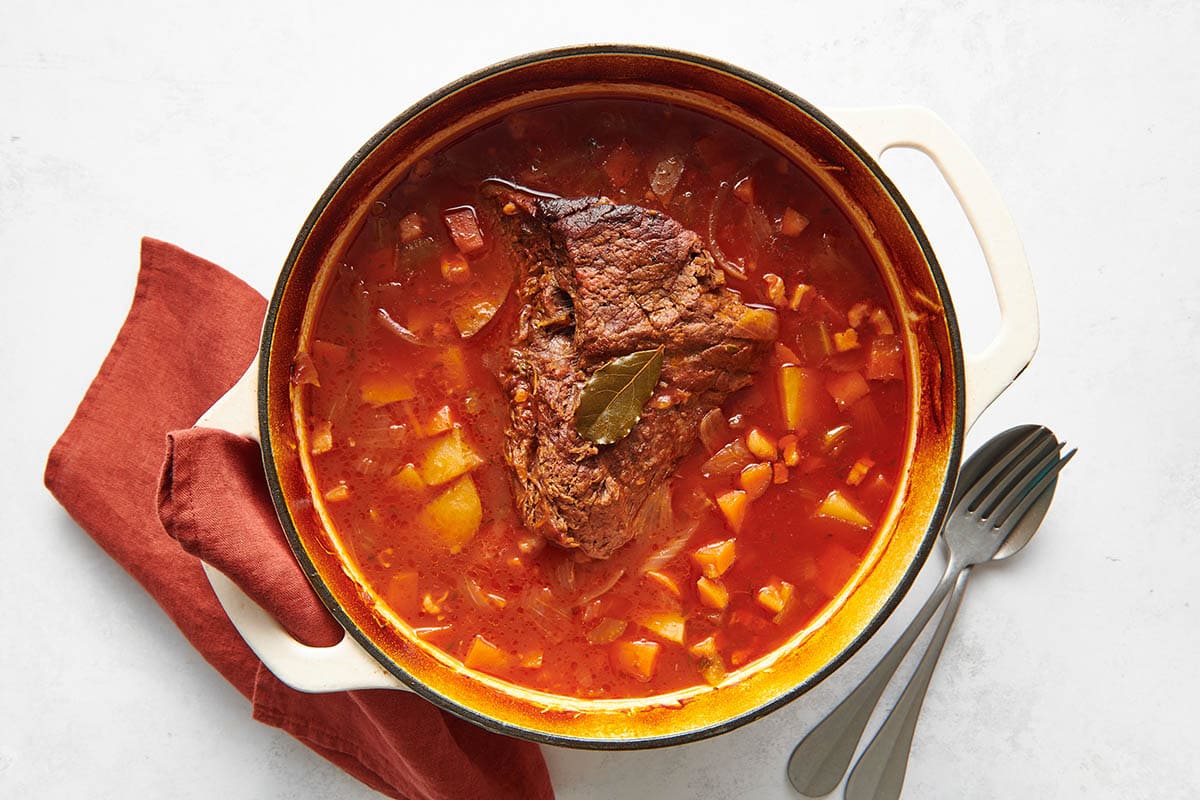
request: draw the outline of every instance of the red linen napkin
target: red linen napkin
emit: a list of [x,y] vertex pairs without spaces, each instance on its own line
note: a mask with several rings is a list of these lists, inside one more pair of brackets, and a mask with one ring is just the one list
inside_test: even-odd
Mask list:
[[490,733],[444,713],[411,693],[377,690],[308,695],[289,689],[264,668],[238,635],[211,590],[197,555],[219,567],[302,641],[314,645],[333,644],[342,631],[319,602],[287,546],[268,497],[256,443],[226,433],[189,427],[246,369],[255,351],[266,301],[245,284],[215,265],[163,242],[145,239],[137,288],[132,307],[116,341],[68,427],[49,454],[45,484],[78,523],[153,596],[198,651],[252,702],[254,719],[281,728],[373,789],[395,798],[451,800],[461,798],[553,798],[547,772],[537,746]]

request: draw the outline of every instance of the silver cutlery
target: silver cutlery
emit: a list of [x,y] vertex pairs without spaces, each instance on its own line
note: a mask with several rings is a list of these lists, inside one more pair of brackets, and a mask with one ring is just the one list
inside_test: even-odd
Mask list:
[[898,797],[903,783],[911,743],[924,695],[973,566],[1014,555],[1032,538],[1048,508],[1058,473],[1076,452],[1060,457],[1062,446],[1047,428],[1022,425],[993,438],[969,459],[960,472],[953,508],[941,534],[950,554],[942,580],[900,638],[856,688],[796,746],[788,763],[788,778],[797,791],[813,798],[831,793],[841,781],[879,698],[913,644],[949,593],[953,593],[928,648],[899,701],[857,763],[845,790],[848,800]]

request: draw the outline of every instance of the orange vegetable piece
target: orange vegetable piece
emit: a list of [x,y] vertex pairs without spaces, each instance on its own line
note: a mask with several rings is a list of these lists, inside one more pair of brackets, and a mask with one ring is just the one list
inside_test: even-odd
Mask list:
[[832,597],[838,594],[846,584],[859,566],[860,558],[839,544],[832,542],[821,551],[817,558],[818,569],[814,582],[817,588],[828,597]]
[[672,577],[664,573],[657,571],[647,571],[644,576],[659,585],[675,596],[680,598],[681,594],[678,585]]
[[746,466],[740,473],[739,481],[749,500],[755,500],[762,496],[770,486],[773,476],[773,471],[771,465],[767,463],[757,463]]
[[724,515],[731,529],[736,533],[740,532],[746,514],[749,497],[746,492],[741,490],[731,490],[716,496],[716,503]]
[[840,408],[844,410],[870,392],[870,386],[858,371],[833,374],[825,380],[825,388]]
[[858,528],[867,529],[871,527],[871,520],[840,491],[835,489],[828,494],[817,508],[814,516],[830,519],[838,520]]
[[418,592],[418,575],[414,572],[392,574],[384,594],[384,598],[390,608],[402,616],[409,617],[417,613],[419,601]]
[[791,467],[797,466],[800,461],[799,440],[795,435],[789,434],[780,438],[778,443],[781,453],[783,462],[786,466]]
[[846,483],[850,485],[859,485],[874,465],[874,460],[864,456],[858,459],[852,467],[846,478]]
[[782,484],[787,482],[789,478],[789,471],[787,466],[781,462],[777,462],[772,465],[773,475],[773,483],[778,484]]
[[463,664],[470,668],[492,673],[502,673],[510,666],[512,659],[508,654],[478,634],[473,639]]
[[769,583],[759,589],[755,596],[757,602],[766,610],[776,616],[776,623],[790,602],[794,593],[794,586],[788,582],[773,578]]
[[615,642],[611,647],[611,659],[616,669],[629,675],[642,682],[648,682],[654,675],[661,645],[655,642],[643,640]]
[[419,472],[413,464],[409,463],[403,467],[391,478],[390,483],[393,489],[402,492],[412,492],[421,490],[425,488],[426,484]]
[[693,559],[700,568],[704,576],[713,579],[720,577],[729,569],[736,559],[736,540],[732,538],[710,544],[697,549],[693,555]]
[[402,218],[399,223],[399,235],[401,243],[410,243],[423,235],[423,221],[420,215],[416,212],[412,212]]
[[314,425],[310,440],[310,450],[313,455],[321,454],[329,451],[333,449],[332,430],[332,423],[327,420],[322,420]]
[[849,328],[842,332],[834,332],[833,338],[835,349],[839,352],[846,352],[858,348],[860,345],[857,331],[853,328]]
[[348,485],[344,483],[339,483],[324,493],[325,499],[331,502],[339,502],[349,499],[350,495],[350,491]]
[[726,608],[729,601],[729,593],[725,586],[718,581],[702,576],[697,580],[697,591],[701,603],[709,608],[720,609]]
[[760,458],[768,461],[776,459],[778,455],[776,443],[773,439],[759,428],[755,427],[748,432],[746,439],[746,444],[751,453]]
[[755,197],[754,190],[753,177],[746,177],[736,183],[733,189],[734,196],[746,203],[752,203]]
[[799,236],[809,224],[809,220],[803,215],[791,207],[787,207],[784,211],[780,223],[780,233],[785,236],[792,237]]
[[711,658],[716,656],[718,652],[714,634],[709,636],[693,644],[688,646],[688,651],[693,657],[700,658]]
[[471,270],[469,264],[463,255],[458,252],[441,260],[441,274],[448,283],[459,285],[469,282],[471,275]]

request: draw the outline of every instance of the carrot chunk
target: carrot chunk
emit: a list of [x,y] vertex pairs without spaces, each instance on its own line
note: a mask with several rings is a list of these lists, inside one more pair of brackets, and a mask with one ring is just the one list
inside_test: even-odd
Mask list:
[[739,490],[731,490],[716,496],[716,503],[724,515],[730,528],[736,533],[740,532],[747,511],[748,497],[745,491]]
[[769,583],[758,590],[755,597],[760,606],[775,616],[775,621],[777,622],[792,600],[794,592],[794,586],[788,582],[773,578]]
[[845,480],[847,484],[856,486],[860,484],[874,465],[873,459],[864,456],[856,461],[849,472]]
[[792,237],[797,237],[807,228],[809,221],[806,217],[791,207],[787,207],[784,211],[781,218],[779,226],[780,233],[785,236]]
[[652,570],[645,573],[645,577],[651,580],[676,597],[680,597],[681,593],[678,585],[672,577],[659,571]]
[[748,432],[746,439],[746,444],[751,453],[761,459],[769,461],[774,460],[778,457],[776,442],[759,428],[755,427]]
[[858,371],[833,374],[825,380],[825,388],[835,401],[840,409],[845,409],[870,392],[870,386]]
[[613,643],[611,651],[611,659],[616,669],[629,675],[642,682],[648,682],[654,675],[661,646],[655,642],[643,640],[634,641],[620,641]]
[[343,482],[336,485],[324,493],[325,499],[331,502],[340,502],[349,499],[350,495],[350,490],[347,484]]
[[755,500],[762,496],[770,486],[773,476],[772,466],[767,463],[757,463],[749,465],[742,470],[739,477],[740,484],[750,500]]
[[871,527],[871,520],[839,490],[835,489],[828,494],[817,508],[814,516],[841,521],[858,528],[867,529]]
[[468,668],[494,673],[501,673],[508,669],[512,660],[510,656],[501,649],[477,634],[472,641],[464,662]]
[[310,441],[310,449],[312,454],[316,455],[328,452],[333,449],[332,428],[332,423],[328,420],[322,420],[314,425]]
[[704,576],[713,579],[720,577],[729,569],[736,559],[736,551],[735,538],[709,544],[697,549],[693,555],[693,559],[700,568]]
[[697,581],[697,592],[701,603],[709,608],[718,609],[723,609],[727,607],[729,600],[729,593],[726,587],[718,581],[702,576]]

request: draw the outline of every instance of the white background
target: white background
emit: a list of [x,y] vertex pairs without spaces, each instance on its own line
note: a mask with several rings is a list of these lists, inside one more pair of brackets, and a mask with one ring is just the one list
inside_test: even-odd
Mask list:
[[[285,735],[250,721],[248,705],[194,653],[148,597],[79,530],[39,484],[45,456],[81,398],[129,307],[142,234],[168,240],[219,263],[267,293],[301,222],[328,181],[354,149],[409,103],[467,71],[532,49],[593,41],[627,41],[687,48],[745,65],[824,107],[916,104],[935,109],[968,142],[998,184],[1021,230],[1039,289],[1043,344],[1030,369],[984,417],[969,443],[1018,422],[1043,422],[1080,447],[1038,539],[1014,561],[978,571],[934,682],[917,737],[907,798],[1186,798],[1200,791],[1199,611],[1200,422],[1197,413],[1200,271],[1197,256],[1200,14],[1193,2],[999,3],[991,10],[961,2],[928,2],[889,10],[847,3],[656,3],[450,2],[358,6],[290,2],[259,10],[242,3],[4,3],[0,8],[0,485],[4,511],[0,597],[0,797],[349,798],[376,796]],[[556,751],[546,754],[561,798],[789,798],[783,767],[794,740],[840,697],[898,631],[895,617],[876,642],[818,690],[758,723],[714,740],[672,750],[625,754]],[[956,208],[919,156],[884,158],[913,200],[949,275],[969,346],[986,344],[998,319],[980,260]],[[908,617],[942,567],[937,556],[897,616]]]

